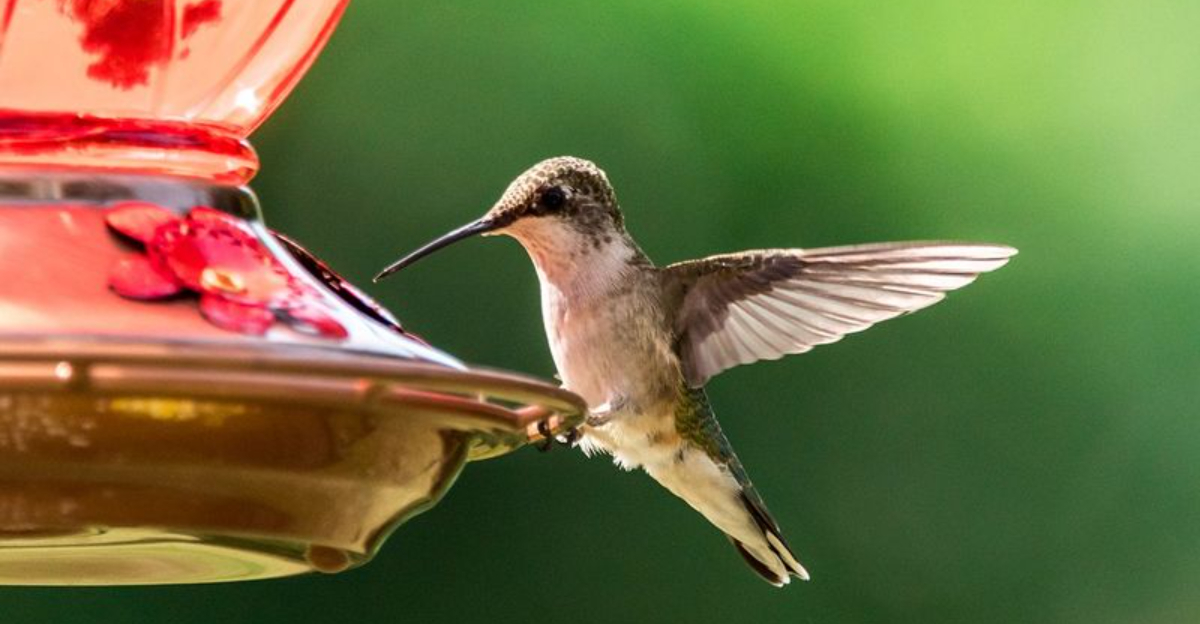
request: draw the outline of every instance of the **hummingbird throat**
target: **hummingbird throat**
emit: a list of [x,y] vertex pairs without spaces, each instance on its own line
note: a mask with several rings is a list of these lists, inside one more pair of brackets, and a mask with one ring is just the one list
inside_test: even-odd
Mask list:
[[626,279],[630,271],[650,265],[648,259],[632,239],[625,232],[615,228],[591,229],[579,228],[572,224],[550,219],[532,219],[519,222],[509,229],[508,233],[518,240],[527,251],[542,281],[552,283],[558,290],[580,294],[604,293],[612,286]]

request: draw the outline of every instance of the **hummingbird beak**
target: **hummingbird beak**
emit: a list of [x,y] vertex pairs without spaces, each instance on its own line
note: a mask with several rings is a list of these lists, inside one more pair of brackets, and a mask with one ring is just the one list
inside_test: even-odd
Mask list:
[[486,233],[501,228],[495,220],[484,217],[452,231],[428,243],[388,266],[373,278],[373,282],[377,282],[435,252],[454,243],[478,234]]

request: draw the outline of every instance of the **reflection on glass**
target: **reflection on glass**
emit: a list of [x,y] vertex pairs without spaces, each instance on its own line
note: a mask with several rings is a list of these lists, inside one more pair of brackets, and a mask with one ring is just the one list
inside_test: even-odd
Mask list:
[[345,0],[10,0],[0,3],[0,164],[132,170],[199,177],[226,183],[245,183],[257,170],[257,157],[243,139],[275,109],[314,59],[346,5]]

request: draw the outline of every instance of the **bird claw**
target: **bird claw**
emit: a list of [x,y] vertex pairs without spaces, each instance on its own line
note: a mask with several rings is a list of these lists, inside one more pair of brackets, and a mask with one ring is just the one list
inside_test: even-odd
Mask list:
[[608,424],[611,420],[614,414],[629,407],[629,402],[627,398],[621,397],[621,398],[601,404],[594,409],[590,410],[585,421],[586,425],[590,427],[599,427]]
[[548,420],[542,420],[537,423],[537,432],[542,435],[543,440],[536,445],[536,448],[541,452],[547,452],[554,446],[554,440]]
[[559,435],[555,435],[552,430],[548,420],[538,421],[537,430],[544,440],[535,446],[540,452],[547,452],[557,444],[562,444],[572,448],[577,443],[581,435],[577,427],[571,427],[563,433]]

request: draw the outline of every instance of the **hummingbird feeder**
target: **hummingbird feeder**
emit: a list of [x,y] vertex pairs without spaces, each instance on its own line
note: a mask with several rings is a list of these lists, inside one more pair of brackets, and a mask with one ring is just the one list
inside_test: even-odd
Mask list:
[[285,98],[332,32],[348,0],[2,0],[0,4],[0,584],[99,585],[232,581],[346,569],[369,560],[393,528],[436,503],[467,462],[509,452],[529,441],[531,427],[548,422],[555,431],[578,423],[584,406],[576,396],[538,380],[470,368],[408,333],[384,310],[296,243],[266,228],[248,183],[259,163],[246,138]]

